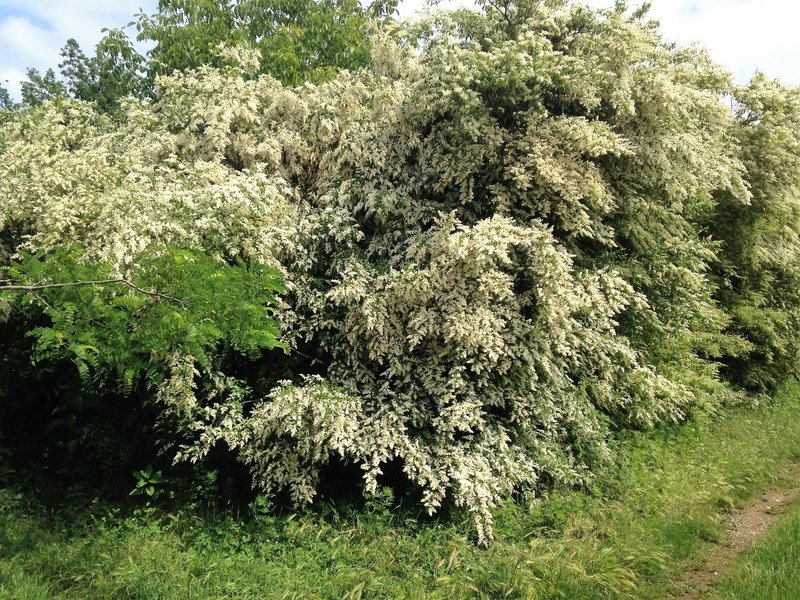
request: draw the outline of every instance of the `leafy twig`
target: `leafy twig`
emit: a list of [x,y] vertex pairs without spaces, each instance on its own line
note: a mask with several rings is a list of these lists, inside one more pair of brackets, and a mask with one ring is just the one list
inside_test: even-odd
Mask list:
[[[38,290],[64,288],[68,287],[108,285],[119,284],[124,285],[140,293],[154,297],[171,301],[179,304],[184,307],[189,303],[176,297],[155,291],[143,289],[129,280],[122,278],[116,278],[114,279],[109,279],[42,284],[28,285],[15,284],[11,285],[0,285],[0,291],[24,291],[33,292]],[[3,282],[12,280],[2,280]]]

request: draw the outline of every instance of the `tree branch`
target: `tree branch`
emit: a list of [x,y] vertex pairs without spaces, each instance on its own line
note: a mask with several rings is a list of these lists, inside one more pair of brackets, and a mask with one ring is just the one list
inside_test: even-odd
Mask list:
[[0,285],[0,291],[24,291],[33,292],[39,290],[63,288],[69,287],[109,285],[118,284],[126,286],[140,293],[153,297],[175,302],[186,308],[188,302],[175,297],[155,291],[147,290],[143,289],[127,279],[121,278],[110,279],[68,282],[62,283],[41,284],[29,285]]
[[508,25],[508,33],[512,38],[515,30],[515,24],[511,18],[508,3],[503,3],[499,0],[484,0],[485,4],[493,8],[502,15]]

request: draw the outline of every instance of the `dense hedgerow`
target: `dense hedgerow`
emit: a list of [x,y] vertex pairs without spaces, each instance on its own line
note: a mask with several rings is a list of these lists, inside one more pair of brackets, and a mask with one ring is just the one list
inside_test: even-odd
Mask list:
[[[120,117],[102,115],[90,104],[62,99],[2,115],[0,162],[0,235],[6,264],[16,264],[18,253],[34,253],[46,264],[62,261],[64,245],[80,244],[84,263],[100,263],[111,276],[135,278],[139,264],[155,264],[179,247],[250,273],[256,264],[280,271],[286,287],[273,314],[290,354],[248,355],[256,370],[229,368],[242,349],[232,343],[245,329],[220,329],[205,361],[192,346],[152,356],[162,373],[150,394],[173,428],[164,437],[179,445],[178,458],[198,461],[222,443],[251,469],[255,485],[271,493],[286,490],[298,505],[314,499],[323,470],[334,460],[363,468],[364,491],[375,492],[384,466],[397,460],[431,514],[449,499],[473,513],[480,541],[491,539],[491,508],[503,495],[534,492],[543,482],[582,483],[608,454],[611,430],[678,422],[739,394],[719,377],[720,368],[737,384],[768,390],[797,369],[798,165],[798,93],[757,77],[749,87],[733,90],[729,76],[699,49],[667,45],[643,11],[595,10],[564,2],[524,2],[482,12],[465,11],[387,27],[371,36],[371,68],[341,72],[327,83],[290,88],[259,72],[258,56],[243,48],[219,48],[223,68],[206,66],[158,78],[155,102],[126,101]],[[27,295],[12,300],[11,321],[32,305],[48,316],[46,298]],[[733,92],[737,100],[733,113],[719,98]],[[247,299],[232,293],[233,307]]]
[[731,201],[727,195],[721,194],[712,226],[714,233],[722,242],[718,261],[720,302],[732,318],[731,328],[747,339],[749,351],[726,360],[725,374],[732,381],[755,391],[771,393],[788,377],[800,374],[800,295],[800,115],[800,90],[783,86],[759,73],[746,88],[737,89],[733,132],[752,194],[752,201],[745,205]]

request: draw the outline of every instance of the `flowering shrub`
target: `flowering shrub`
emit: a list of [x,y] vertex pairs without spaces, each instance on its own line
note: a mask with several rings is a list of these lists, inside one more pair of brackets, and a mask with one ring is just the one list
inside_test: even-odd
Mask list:
[[797,376],[800,371],[800,295],[800,207],[798,203],[800,184],[800,90],[787,88],[758,74],[749,85],[736,90],[735,120],[733,133],[740,147],[752,194],[751,202],[744,205],[733,201],[725,194],[721,195],[714,221],[716,234],[724,243],[720,253],[718,271],[721,303],[732,316],[732,327],[748,341],[747,351],[727,359],[725,373],[730,379],[752,390],[771,394],[789,376]]
[[[738,393],[719,379],[718,369],[762,353],[797,360],[792,324],[799,301],[778,284],[755,275],[766,261],[774,273],[796,270],[795,249],[775,257],[779,224],[788,214],[762,171],[774,163],[763,146],[773,138],[797,162],[798,124],[769,103],[758,109],[765,81],[742,92],[742,109],[734,116],[718,98],[732,90],[730,78],[698,48],[677,49],[663,42],[654,24],[622,7],[597,12],[576,4],[521,2],[506,8],[439,14],[372,35],[372,68],[338,74],[328,82],[291,88],[252,70],[247,50],[224,50],[230,67],[203,67],[158,78],[156,102],[127,101],[121,121],[101,115],[89,104],[61,99],[3,116],[0,162],[0,234],[7,263],[20,252],[51,254],[76,241],[84,248],[83,262],[104,262],[112,274],[128,277],[142,260],[158,260],[176,247],[195,249],[222,264],[263,265],[281,272],[286,287],[274,315],[291,355],[264,359],[257,383],[179,346],[159,357],[165,373],[154,396],[173,425],[181,459],[200,460],[221,442],[251,469],[254,483],[269,493],[287,489],[296,504],[313,500],[321,473],[333,458],[362,467],[365,492],[376,491],[384,465],[396,459],[432,514],[449,499],[471,512],[481,542],[492,536],[491,507],[511,492],[534,492],[542,482],[581,483],[609,453],[608,434],[616,427],[652,427],[710,410]],[[770,207],[756,236],[741,250],[757,202]],[[768,344],[761,341],[753,310],[773,310]],[[797,188],[796,171],[781,173],[780,194]],[[739,255],[751,257],[746,287],[736,265]]]

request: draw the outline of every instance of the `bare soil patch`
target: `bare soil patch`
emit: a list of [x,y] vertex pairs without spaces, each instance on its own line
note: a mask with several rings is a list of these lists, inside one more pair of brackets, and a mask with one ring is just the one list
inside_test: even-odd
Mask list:
[[[688,590],[673,597],[677,600],[695,600],[704,597],[719,580],[730,572],[736,557],[748,548],[800,498],[800,486],[788,489],[768,490],[746,508],[733,512],[730,521],[732,530],[726,538],[714,547],[705,564],[701,567],[690,570],[683,576],[680,588]],[[788,481],[800,483],[800,463],[787,474]]]

